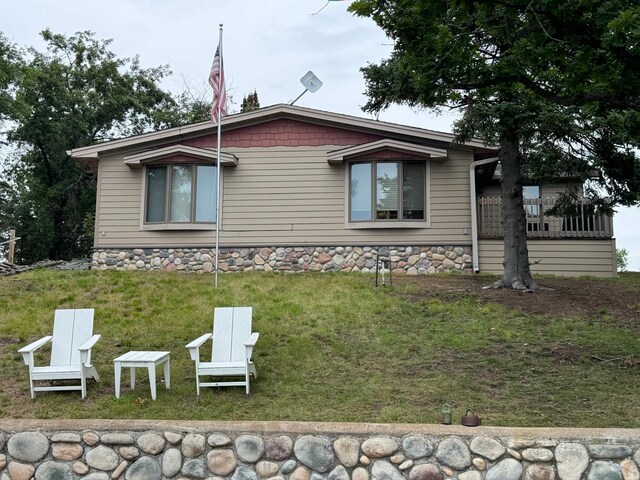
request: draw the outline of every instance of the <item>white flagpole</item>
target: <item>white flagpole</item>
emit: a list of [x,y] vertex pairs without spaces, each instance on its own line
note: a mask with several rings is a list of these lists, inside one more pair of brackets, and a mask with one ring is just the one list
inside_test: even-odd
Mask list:
[[[219,87],[218,116],[217,141],[217,166],[216,193],[217,197],[216,206],[216,221],[215,244],[215,288],[218,288],[219,258],[219,234],[221,197],[220,185],[221,169],[221,125],[222,121],[221,110],[221,101],[223,93]],[[224,73],[223,66],[223,51],[222,46],[223,24],[219,24],[219,39],[220,71],[219,82],[222,82]],[[224,88],[224,83],[220,87]]]

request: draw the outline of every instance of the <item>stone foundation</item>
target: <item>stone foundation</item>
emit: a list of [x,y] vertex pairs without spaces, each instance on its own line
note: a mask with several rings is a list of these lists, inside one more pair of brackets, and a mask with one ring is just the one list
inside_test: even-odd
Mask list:
[[551,429],[483,427],[471,428],[456,426],[317,423],[287,422],[222,422],[103,420],[0,420],[0,480],[76,480],[159,480],[167,478],[223,480],[430,480],[639,480],[640,432],[636,430],[614,429]]
[[[274,271],[293,272],[316,271],[331,272],[335,271],[368,273],[375,272],[376,256],[389,258],[392,272],[412,275],[451,272],[472,272],[471,248],[467,246],[423,246],[355,247],[351,246],[287,247],[273,247],[235,248],[220,248],[220,270],[224,272],[259,271]],[[215,256],[215,250],[211,248],[171,248],[167,249],[98,249],[94,252],[92,260],[92,269],[139,270],[160,270],[203,273],[212,273]]]

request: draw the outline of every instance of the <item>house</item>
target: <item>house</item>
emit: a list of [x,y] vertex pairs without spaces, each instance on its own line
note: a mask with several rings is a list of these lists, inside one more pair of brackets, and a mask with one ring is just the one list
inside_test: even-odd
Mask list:
[[[220,270],[225,271],[264,270],[374,271],[377,254],[389,256],[394,271],[416,274],[450,271],[502,272],[502,242],[497,151],[476,140],[457,145],[452,134],[282,104],[224,117],[221,144]],[[70,155],[97,173],[97,196],[93,269],[157,269],[208,272],[214,269],[216,205],[216,128],[210,121],[71,150]],[[530,255],[533,273],[610,276],[615,274],[615,246],[611,217],[593,211],[588,205],[578,205],[574,217],[559,218],[547,215],[557,193],[566,187],[561,182],[555,185],[528,185],[525,189]]]

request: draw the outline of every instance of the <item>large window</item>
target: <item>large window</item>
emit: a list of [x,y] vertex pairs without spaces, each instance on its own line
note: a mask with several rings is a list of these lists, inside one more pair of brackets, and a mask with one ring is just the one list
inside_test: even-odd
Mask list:
[[167,166],[148,166],[146,172],[146,200],[145,223],[215,223],[217,198],[216,191],[216,181],[217,171],[215,166],[205,165],[169,165]]
[[354,222],[417,221],[426,221],[425,194],[425,162],[403,162],[373,161],[371,162],[354,163],[350,165],[350,204],[349,221]]

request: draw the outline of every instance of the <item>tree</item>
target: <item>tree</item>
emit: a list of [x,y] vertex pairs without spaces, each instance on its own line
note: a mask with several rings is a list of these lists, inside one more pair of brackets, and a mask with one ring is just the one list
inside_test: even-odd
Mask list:
[[71,36],[58,35],[46,30],[41,33],[47,45],[46,51],[40,52],[33,48],[21,52],[19,58],[12,57],[8,64],[18,72],[14,90],[5,97],[5,127],[9,126],[8,139],[19,153],[18,159],[5,166],[9,183],[13,188],[12,221],[22,237],[17,255],[21,262],[31,262],[43,258],[60,259],[86,254],[92,245],[92,229],[86,229],[87,219],[92,216],[95,208],[95,176],[82,168],[66,154],[68,150],[116,137],[140,133],[169,125],[159,113],[175,108],[176,103],[170,95],[159,88],[158,83],[169,71],[166,66],[144,69],[137,58],[118,59],[108,48],[110,40],[96,40],[91,32],[80,32]]
[[531,2],[527,0],[459,0],[356,0],[349,9],[357,15],[371,17],[395,43],[390,58],[363,68],[369,100],[364,110],[377,113],[394,103],[434,109],[459,108],[464,115],[454,126],[460,142],[474,136],[499,147],[499,160],[502,165],[502,187],[504,242],[504,275],[496,285],[516,288],[538,288],[530,273],[526,237],[526,220],[522,194],[523,173],[543,179],[567,173],[588,182],[590,198],[609,208],[616,204],[630,205],[640,201],[640,162],[634,150],[640,143],[640,82],[637,73],[640,62],[640,8],[630,0],[582,0]]
[[256,89],[253,92],[246,95],[243,99],[241,105],[241,112],[249,112],[260,108],[260,104]]
[[628,251],[625,249],[616,249],[616,257],[617,271],[620,272],[625,272],[628,266]]

